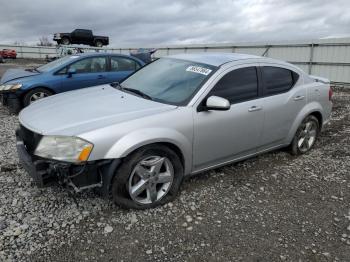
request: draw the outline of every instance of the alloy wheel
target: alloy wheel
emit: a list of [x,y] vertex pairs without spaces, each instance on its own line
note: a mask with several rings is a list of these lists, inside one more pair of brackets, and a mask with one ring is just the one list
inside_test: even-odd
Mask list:
[[299,150],[303,153],[307,152],[314,144],[316,140],[317,132],[317,124],[313,121],[309,120],[311,121],[307,121],[302,127],[302,129],[299,135],[297,145]]
[[33,94],[32,94],[30,98],[30,104],[38,100],[43,98],[48,97],[48,94],[44,92],[37,92]]
[[174,179],[174,169],[173,165],[169,159],[165,157],[157,156],[150,156],[138,162],[132,172],[129,178],[128,186],[128,190],[131,198],[136,202],[140,204],[150,204],[160,200],[162,198],[168,193],[170,189]]

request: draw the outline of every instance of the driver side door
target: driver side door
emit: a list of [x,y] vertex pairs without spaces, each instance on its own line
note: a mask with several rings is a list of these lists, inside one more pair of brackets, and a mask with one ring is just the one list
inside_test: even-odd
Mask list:
[[[218,165],[256,153],[256,148],[259,142],[262,132],[264,115],[262,105],[259,99],[258,73],[257,66],[253,66],[249,65],[229,70],[223,73],[215,85],[206,96],[206,98],[213,95],[225,98],[230,102],[231,106],[229,110],[225,111],[218,111],[212,110],[206,111],[194,112],[194,133],[193,156],[194,172],[198,171]],[[202,101],[205,103],[206,99]]]
[[[78,89],[103,84],[107,78],[107,62],[106,57],[102,56],[100,57],[91,57],[82,59],[73,63],[65,68],[64,76],[63,76],[61,84],[61,92],[64,92]],[[74,69],[75,73],[70,75],[68,72],[69,69]]]

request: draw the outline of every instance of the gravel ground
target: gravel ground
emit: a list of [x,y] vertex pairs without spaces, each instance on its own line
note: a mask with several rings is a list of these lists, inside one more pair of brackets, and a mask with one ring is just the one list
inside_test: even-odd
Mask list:
[[17,116],[9,115],[6,108],[0,107],[0,261],[223,261],[350,261],[350,178],[349,174],[350,160],[350,90],[337,90],[334,97],[335,101],[331,124],[324,130],[315,148],[308,155],[293,157],[283,150],[265,154],[255,158],[198,175],[185,181],[181,193],[175,201],[159,208],[145,211],[122,210],[109,201],[100,198],[92,192],[84,192],[74,197],[61,187],[39,189],[32,185],[29,177],[19,165],[15,149],[14,130],[17,124]]

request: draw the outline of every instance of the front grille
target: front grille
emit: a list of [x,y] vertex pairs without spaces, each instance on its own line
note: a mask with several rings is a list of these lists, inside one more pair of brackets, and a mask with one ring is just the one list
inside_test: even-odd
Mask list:
[[30,130],[21,125],[20,126],[19,131],[19,135],[21,139],[22,139],[25,146],[29,153],[33,154],[40,141],[42,137],[43,136]]

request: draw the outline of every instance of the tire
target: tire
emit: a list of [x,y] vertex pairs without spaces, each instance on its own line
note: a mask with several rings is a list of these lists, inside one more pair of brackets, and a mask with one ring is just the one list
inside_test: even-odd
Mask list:
[[103,45],[104,44],[100,41],[98,39],[95,43],[95,46],[98,47],[102,47]]
[[[140,149],[126,157],[121,165],[116,172],[115,176],[112,183],[112,197],[115,203],[121,207],[127,209],[144,209],[157,207],[173,200],[179,191],[183,179],[184,173],[183,166],[178,155],[173,151],[167,147],[162,145],[149,145]],[[138,187],[139,191],[135,190],[136,185],[143,185]],[[143,179],[139,176],[142,172]],[[154,175],[150,170],[154,171]],[[165,182],[160,182],[160,179]]]
[[294,155],[299,155],[304,154],[308,152],[312,149],[316,142],[320,131],[320,125],[318,120],[315,116],[311,115],[308,115],[303,121],[298,128],[298,129],[294,137],[290,146],[291,153]]
[[63,37],[60,42],[62,45],[70,45],[71,43],[69,38],[65,37]]
[[25,107],[36,101],[45,97],[53,95],[53,92],[45,88],[36,88],[32,90],[31,90],[23,96],[23,103],[24,107]]

